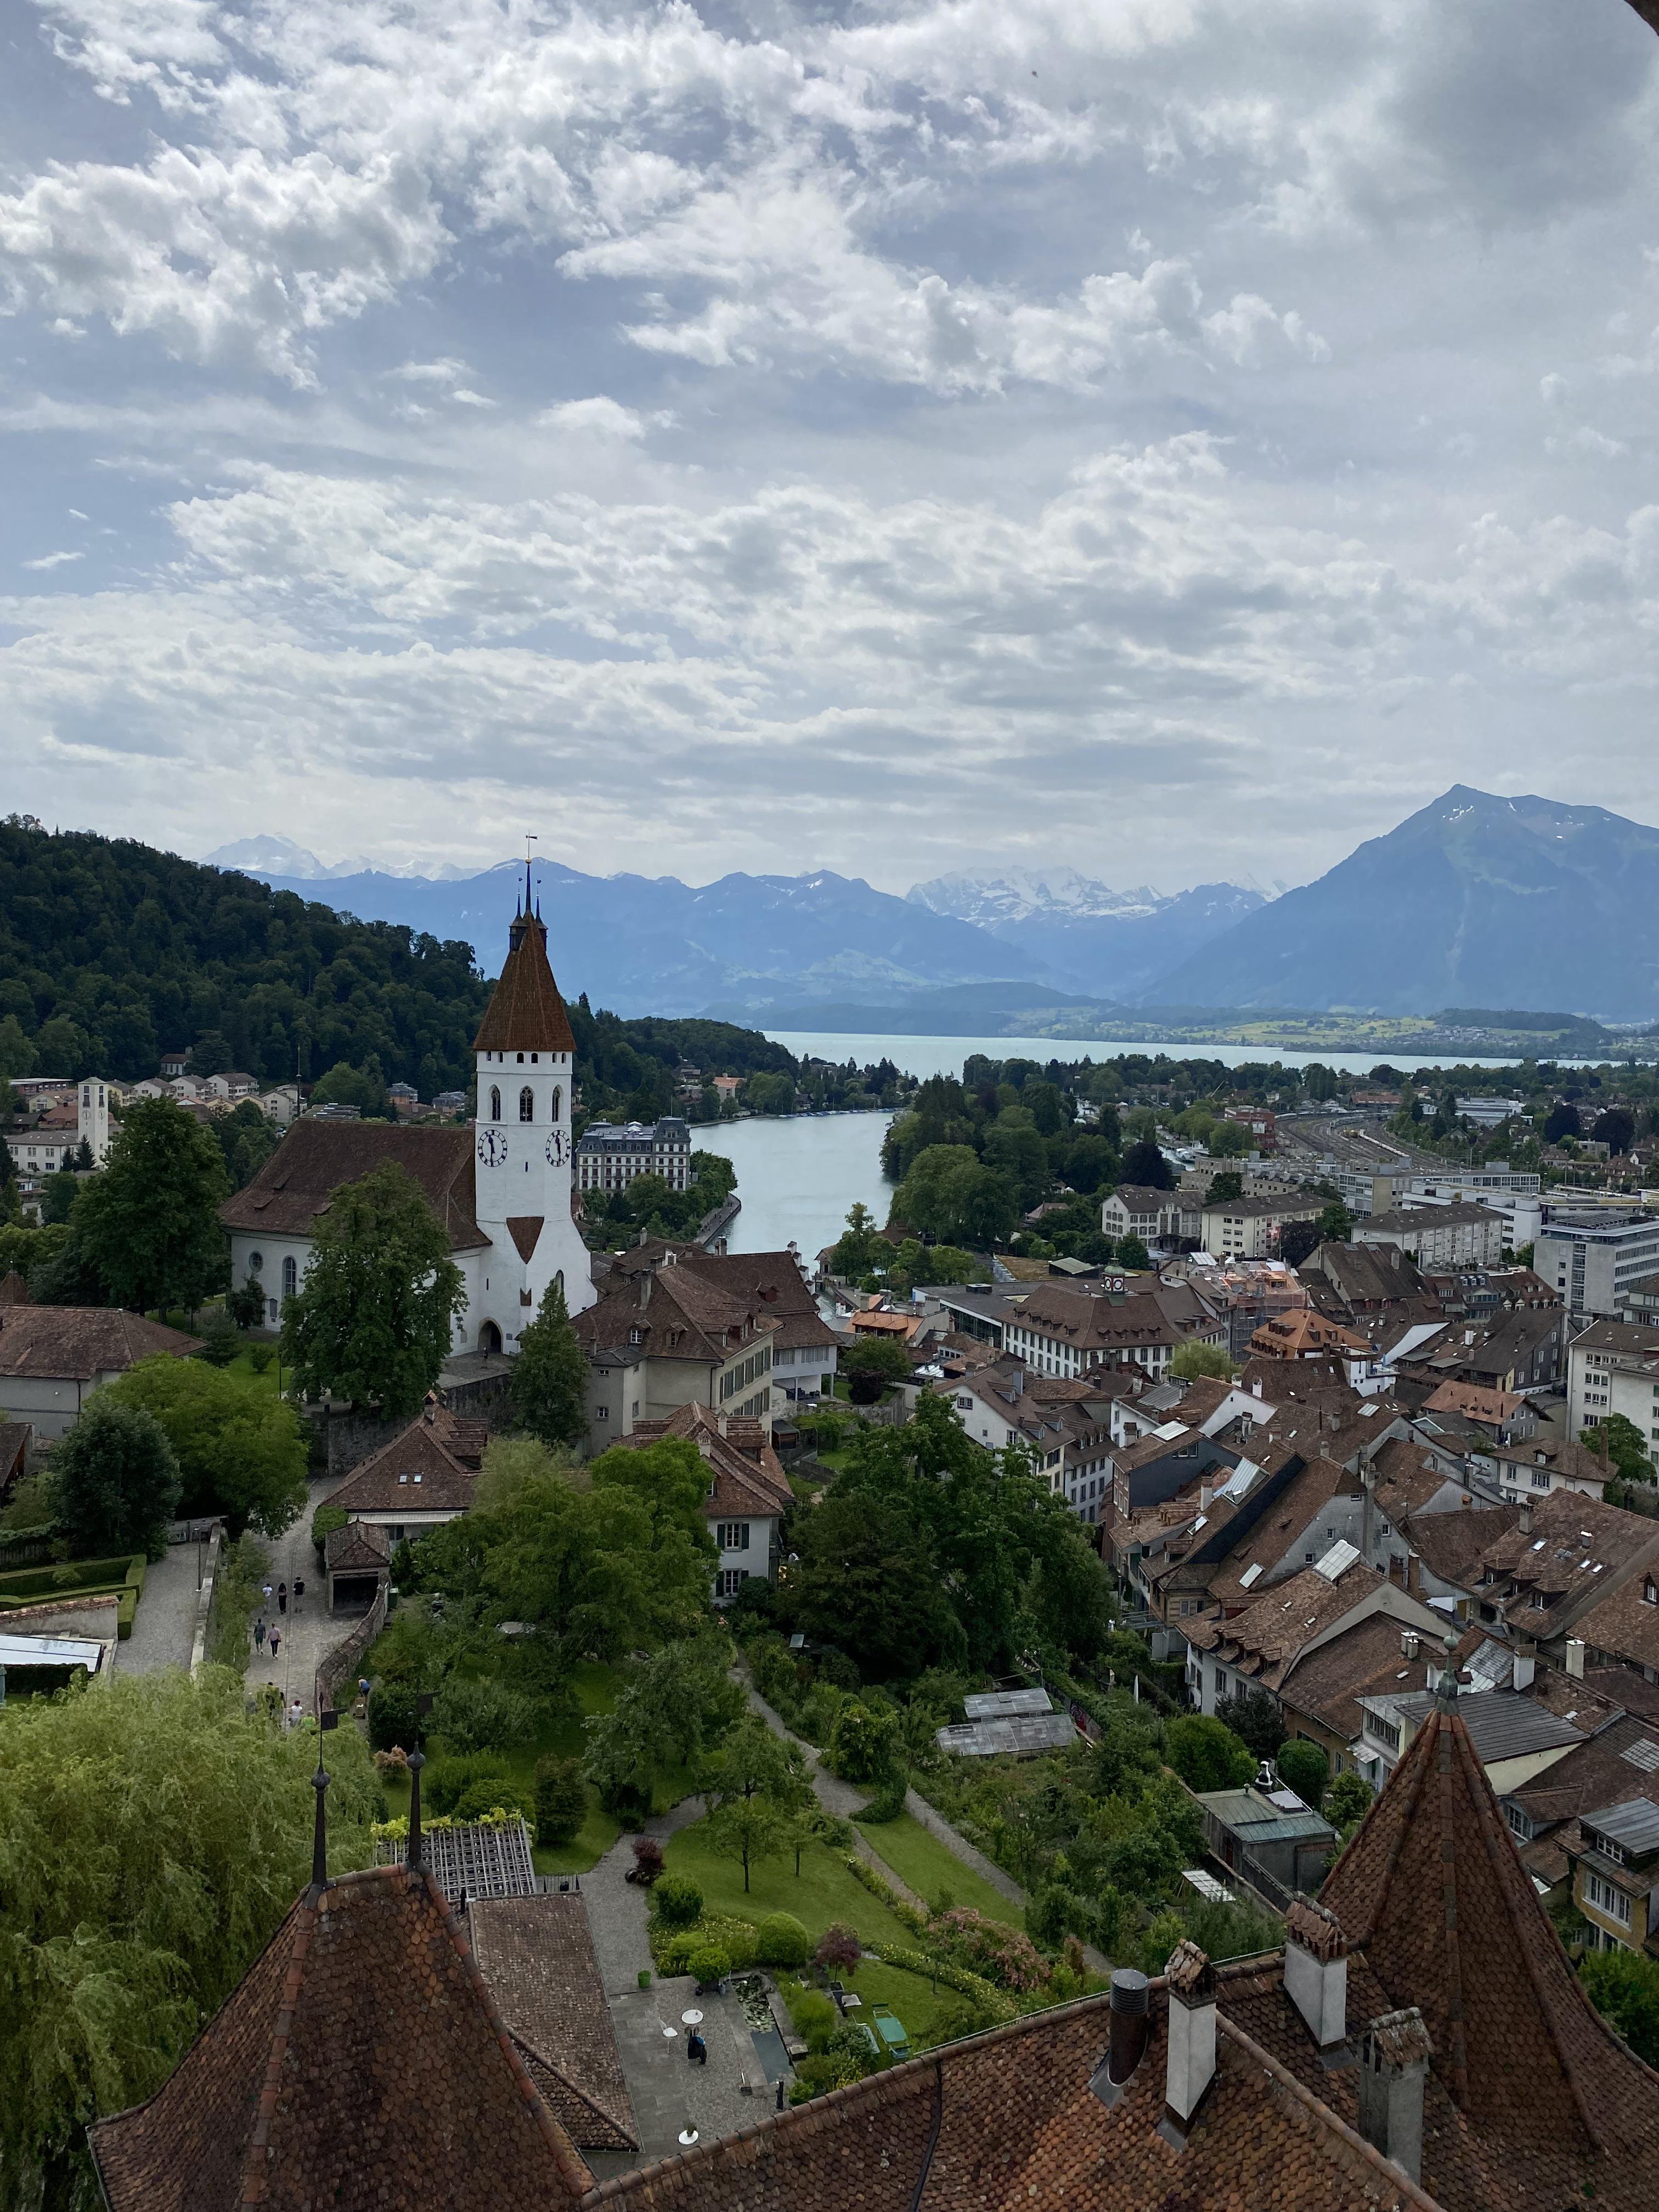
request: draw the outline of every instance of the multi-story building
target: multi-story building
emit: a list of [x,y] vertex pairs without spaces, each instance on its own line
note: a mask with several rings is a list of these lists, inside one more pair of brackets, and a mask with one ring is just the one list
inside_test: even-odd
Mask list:
[[1571,1322],[1616,1318],[1627,1309],[1631,1290],[1638,1281],[1659,1270],[1659,1221],[1642,1214],[1553,1214],[1535,1240],[1533,1267],[1562,1296]]
[[1016,1353],[1037,1374],[1074,1378],[1101,1370],[1134,1365],[1154,1376],[1163,1375],[1178,1344],[1194,1340],[1225,1347],[1229,1334],[1225,1322],[1188,1285],[1152,1283],[1143,1290],[1134,1278],[1109,1278],[1103,1289],[1047,1283],[1006,1294],[941,1287],[931,1294],[963,1330]]
[[1575,1439],[1586,1429],[1618,1414],[1630,1420],[1650,1451],[1659,1443],[1659,1328],[1612,1321],[1598,1321],[1579,1333],[1568,1345],[1568,1435]]
[[74,1087],[72,1105],[67,1091],[43,1118],[5,1133],[24,1198],[35,1194],[47,1176],[76,1165],[84,1143],[94,1165],[102,1166],[109,1157],[111,1087],[104,1078],[88,1077]]
[[1200,1235],[1204,1249],[1221,1260],[1261,1260],[1277,1252],[1280,1228],[1288,1221],[1317,1221],[1328,1201],[1317,1194],[1288,1190],[1277,1197],[1231,1199],[1201,1207]]
[[1172,1213],[1179,1210],[1175,1193],[1149,1187],[1121,1185],[1102,1202],[1102,1233],[1117,1241],[1133,1234],[1148,1244],[1158,1240],[1166,1231]]
[[635,1180],[647,1174],[659,1176],[673,1191],[684,1192],[690,1180],[690,1141],[689,1124],[680,1116],[665,1116],[653,1124],[590,1122],[576,1146],[577,1188],[610,1194],[627,1189]]
[[1480,1203],[1459,1203],[1405,1207],[1372,1215],[1356,1222],[1352,1239],[1357,1244],[1391,1244],[1407,1253],[1424,1271],[1492,1267],[1500,1261],[1509,1230],[1503,1215]]

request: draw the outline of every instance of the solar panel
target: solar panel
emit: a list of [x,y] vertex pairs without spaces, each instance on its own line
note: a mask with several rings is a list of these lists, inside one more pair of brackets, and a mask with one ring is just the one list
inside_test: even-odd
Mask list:
[[1627,1762],[1644,1771],[1659,1771],[1659,1742],[1644,1736],[1625,1748],[1620,1756]]

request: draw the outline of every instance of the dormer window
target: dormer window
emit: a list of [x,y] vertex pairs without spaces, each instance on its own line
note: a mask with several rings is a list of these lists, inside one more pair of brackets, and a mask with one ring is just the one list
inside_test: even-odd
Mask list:
[[1649,1605],[1659,1605],[1659,1583],[1650,1576],[1644,1580],[1643,1589],[1643,1602]]

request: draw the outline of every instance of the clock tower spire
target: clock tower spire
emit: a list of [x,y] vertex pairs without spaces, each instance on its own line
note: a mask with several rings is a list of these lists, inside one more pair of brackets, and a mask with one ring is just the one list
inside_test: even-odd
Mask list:
[[575,1039],[547,957],[547,932],[533,902],[528,859],[522,903],[510,927],[508,953],[474,1042],[477,1081],[475,1173],[477,1221],[491,1243],[482,1260],[468,1323],[473,1348],[513,1351],[550,1281],[561,1278],[567,1307],[574,1315],[594,1301],[588,1255],[572,1218],[573,1147],[570,1126]]

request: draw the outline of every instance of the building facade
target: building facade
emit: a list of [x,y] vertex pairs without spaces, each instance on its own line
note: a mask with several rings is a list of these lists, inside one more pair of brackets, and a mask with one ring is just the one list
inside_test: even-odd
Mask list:
[[1592,1324],[1571,1341],[1568,1351],[1568,1434],[1575,1440],[1588,1428],[1620,1414],[1633,1424],[1650,1454],[1659,1443],[1659,1328],[1604,1320]]
[[1614,1319],[1626,1310],[1630,1287],[1659,1269],[1659,1221],[1639,1216],[1553,1214],[1535,1240],[1533,1266],[1544,1281],[1560,1293],[1571,1320]]
[[1408,1254],[1425,1272],[1492,1267],[1500,1261],[1510,1230],[1503,1214],[1477,1202],[1457,1202],[1443,1205],[1410,1206],[1364,1218],[1355,1224],[1352,1242],[1360,1244],[1390,1244]]
[[690,1138],[689,1126],[682,1117],[666,1116],[649,1126],[635,1121],[617,1126],[600,1120],[589,1123],[576,1146],[576,1174],[579,1190],[610,1194],[624,1190],[641,1176],[657,1175],[675,1192],[684,1192],[690,1182]]

